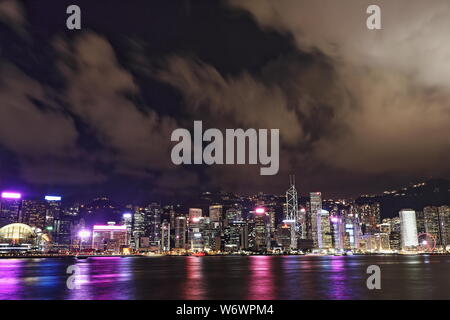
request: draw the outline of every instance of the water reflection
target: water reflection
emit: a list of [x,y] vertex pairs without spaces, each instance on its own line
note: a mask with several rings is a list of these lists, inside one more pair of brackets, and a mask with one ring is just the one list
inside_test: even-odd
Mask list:
[[186,257],[185,265],[186,275],[186,280],[185,282],[183,299],[190,300],[202,300],[206,299],[205,294],[205,287],[203,271],[203,263],[204,259],[199,257],[191,256]]
[[77,282],[79,289],[72,289],[67,288],[68,294],[67,299],[78,300],[121,300],[134,299],[134,290],[132,281],[133,277],[132,268],[132,259],[116,257],[96,257],[85,260],[77,260],[75,264],[79,268],[80,273],[77,277]]
[[23,269],[22,266],[26,260],[16,259],[6,259],[4,260],[0,259],[0,300],[16,300],[22,298],[21,294],[21,289],[20,280],[22,277],[22,273]]
[[[79,260],[70,258],[54,259],[0,259],[0,299],[84,299],[98,300],[121,299],[186,299],[190,300],[209,299],[357,299],[450,299],[450,276],[448,272],[449,256],[404,257],[396,256],[312,257],[308,256],[253,256],[249,257],[218,257],[108,258],[104,257]],[[369,276],[366,272],[368,266],[373,264],[381,266],[382,278],[382,290],[367,290],[366,281]],[[69,290],[66,283],[69,276],[66,269],[71,265],[79,266],[81,273],[79,279],[80,289]]]
[[250,256],[249,259],[250,278],[249,283],[249,294],[247,299],[252,300],[269,300],[274,299],[274,274],[271,268],[272,257],[268,256]]

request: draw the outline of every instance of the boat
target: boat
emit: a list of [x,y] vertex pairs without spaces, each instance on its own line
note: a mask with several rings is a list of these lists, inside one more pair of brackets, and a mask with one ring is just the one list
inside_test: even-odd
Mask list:
[[204,256],[207,254],[204,252],[194,252],[196,253],[192,253],[191,256],[199,257]]

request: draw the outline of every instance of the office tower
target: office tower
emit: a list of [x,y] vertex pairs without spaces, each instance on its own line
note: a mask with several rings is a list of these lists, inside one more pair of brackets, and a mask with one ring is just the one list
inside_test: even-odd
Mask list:
[[356,208],[353,206],[351,206],[350,209],[344,218],[345,228],[345,235],[344,240],[346,249],[351,250],[358,249],[359,245],[359,241],[361,237],[360,223]]
[[138,207],[134,207],[133,220],[133,226],[132,239],[131,243],[134,248],[135,249],[139,249],[141,246],[141,238],[145,237],[145,233],[146,227],[145,222],[145,213],[143,209]]
[[416,211],[416,219],[418,234],[426,233],[425,224],[425,218],[424,211]]
[[359,205],[357,209],[362,227],[363,234],[374,234],[378,232],[378,225],[380,222],[380,205],[377,201],[373,203],[370,203]]
[[186,239],[187,225],[187,221],[186,217],[182,216],[180,216],[175,218],[175,248],[180,249],[185,249],[186,247]]
[[[191,251],[196,252],[204,252],[205,248],[204,234],[205,226],[207,223],[206,219],[202,217],[193,216],[188,223],[188,245]],[[190,212],[191,215],[191,209]],[[200,212],[201,214],[201,209]]]
[[309,239],[308,234],[308,216],[306,208],[301,208],[299,211],[299,235],[300,239],[304,240]]
[[395,251],[401,250],[401,226],[400,219],[401,218],[397,217],[396,218],[388,219],[385,221],[390,224],[390,230],[389,237],[390,249],[393,250],[397,250]]
[[162,210],[159,204],[153,203],[145,208],[145,236],[149,238],[150,245],[154,246],[158,246],[162,240],[161,230],[161,218]]
[[323,249],[328,249],[333,247],[332,244],[332,237],[331,232],[330,217],[329,212],[326,210],[322,210],[320,214],[317,217],[317,230],[318,244],[318,248]]
[[95,250],[105,251],[113,254],[117,254],[121,253],[124,248],[128,247],[127,232],[126,226],[122,225],[116,225],[112,222],[107,225],[94,225],[92,235],[92,248]]
[[231,208],[227,210],[226,211],[224,224],[226,225],[228,223],[235,221],[242,221],[242,213],[240,209],[236,208]]
[[247,224],[245,221],[231,221],[228,225],[224,230],[224,250],[228,252],[236,252],[243,249],[246,249],[245,241]]
[[161,225],[161,250],[164,251],[169,251],[171,250],[170,237],[170,223],[166,220],[164,220]]
[[23,200],[22,202],[21,219],[24,224],[44,230],[46,226],[46,222],[47,204],[45,201],[37,200]]
[[402,246],[402,250],[406,250],[415,249],[418,245],[418,239],[416,219],[416,215],[414,210],[410,209],[402,209],[399,214],[400,220],[401,240]]
[[63,212],[59,215],[59,218],[55,220],[54,225],[54,233],[53,231],[54,237],[53,242],[61,249],[70,249],[71,239],[71,233],[73,222],[74,217]]
[[127,232],[127,245],[128,247],[132,247],[132,243],[131,243],[133,232],[133,214],[128,212],[127,212],[123,214],[122,219],[122,225],[126,226]]
[[270,248],[270,231],[269,216],[266,211],[264,207],[259,207],[252,211],[251,213],[254,223],[254,250],[259,251],[264,251]]
[[222,205],[213,205],[209,207],[209,217],[211,222],[217,222],[222,221],[222,212],[223,208]]
[[20,220],[20,208],[22,195],[20,193],[8,192],[4,192],[1,194],[0,207],[0,227],[13,223],[18,223]]
[[340,216],[333,216],[330,218],[331,226],[332,240],[334,249],[340,251],[344,249],[345,245],[345,240],[344,242],[345,234],[345,227],[344,218]]
[[291,235],[291,249],[297,249],[298,245],[298,238],[299,228],[298,230],[299,223],[298,196],[297,191],[295,187],[295,176],[291,175],[290,178],[290,186],[286,193],[286,214],[283,222],[290,225]]
[[435,238],[436,242],[436,246],[440,248],[444,248],[448,245],[450,240],[449,237],[450,228],[449,230],[450,220],[450,207],[446,206],[436,207],[430,206],[424,208],[424,216],[425,232],[431,235]]
[[61,212],[61,202],[62,198],[59,196],[45,196],[45,199],[47,203],[47,208],[45,220],[46,230],[49,231],[54,237],[54,227],[55,229],[54,223],[56,219],[59,219]]
[[192,221],[195,219],[196,220],[202,217],[202,209],[196,208],[190,208],[189,211],[189,220]]
[[440,224],[441,228],[440,227],[441,237],[441,242],[444,249],[450,245],[450,206],[440,206],[439,209]]
[[310,204],[311,226],[311,234],[314,248],[319,248],[318,223],[321,221],[317,218],[321,215],[322,209],[322,202],[321,193],[319,192],[312,192],[314,193],[310,193]]

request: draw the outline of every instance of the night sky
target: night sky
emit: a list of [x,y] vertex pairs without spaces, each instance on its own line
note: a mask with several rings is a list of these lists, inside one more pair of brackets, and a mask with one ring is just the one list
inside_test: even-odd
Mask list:
[[[207,190],[223,190],[246,194],[261,192],[281,194],[287,189],[290,174],[296,174],[298,192],[322,191],[328,197],[345,197],[378,192],[431,178],[450,178],[450,19],[450,1],[434,0],[432,6],[421,0],[375,1],[350,0],[346,1],[269,0],[225,1],[200,0],[192,1],[41,0],[35,1],[0,0],[0,189],[19,189],[29,194],[53,193],[72,198],[87,198],[105,194],[121,201],[176,199]],[[194,120],[202,120],[205,128],[280,128],[280,172],[275,176],[259,176],[259,166],[174,166],[170,159],[172,131],[177,128],[192,128]],[[366,28],[366,7],[373,3],[381,4],[384,30],[370,31]],[[66,7],[71,4],[80,5],[82,12],[82,30],[66,30]]]

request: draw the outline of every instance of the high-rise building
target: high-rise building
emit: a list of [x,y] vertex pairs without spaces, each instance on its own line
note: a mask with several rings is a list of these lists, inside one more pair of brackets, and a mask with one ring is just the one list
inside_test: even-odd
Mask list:
[[197,219],[202,217],[202,209],[196,208],[190,208],[189,211],[189,220],[192,221],[196,220]]
[[223,208],[222,205],[213,205],[209,207],[209,217],[211,222],[217,222],[222,221],[222,212]]
[[4,192],[1,194],[0,205],[0,227],[13,223],[18,223],[20,220],[20,212],[21,200],[22,196],[20,193],[8,192]]
[[341,251],[345,248],[345,227],[344,218],[341,216],[335,215],[337,216],[332,216],[330,219],[331,224],[332,240],[334,249]]
[[360,219],[363,234],[373,234],[378,233],[378,226],[380,223],[380,205],[377,201],[373,203],[368,203],[359,205],[357,209]]
[[45,201],[37,200],[23,200],[22,203],[21,216],[21,220],[24,224],[44,230],[46,226],[46,222],[47,204]]
[[319,242],[318,225],[320,221],[319,217],[321,216],[322,208],[322,202],[321,193],[319,192],[312,192],[314,193],[310,193],[310,204],[311,226],[311,234],[314,248],[319,248]]
[[432,206],[424,207],[424,218],[425,232],[432,235],[435,238],[437,247],[441,248],[445,248],[450,242],[449,236],[450,234],[450,207],[446,206],[436,207]]
[[266,211],[264,207],[259,207],[252,211],[251,213],[254,224],[254,251],[262,251],[270,249],[270,229],[269,216]]
[[186,240],[187,224],[187,220],[185,216],[180,216],[175,218],[175,248],[180,249],[185,249],[186,247]]
[[141,238],[145,237],[146,224],[145,213],[143,209],[138,207],[134,207],[133,220],[133,226],[132,239],[131,243],[134,248],[135,249],[139,249],[141,244]]
[[55,236],[54,230],[55,228],[55,220],[59,220],[61,213],[61,202],[62,198],[59,196],[45,196],[45,199],[47,203],[47,207],[45,219],[45,226],[46,230],[52,234],[52,236]]
[[164,220],[161,225],[161,250],[164,251],[169,251],[171,250],[170,237],[170,224],[168,221]]
[[323,249],[328,249],[333,247],[332,242],[332,238],[329,212],[326,210],[322,210],[320,214],[317,217],[317,230],[318,244],[318,248]]
[[116,254],[121,253],[124,248],[128,247],[127,234],[127,230],[126,226],[122,225],[116,225],[113,221],[107,225],[94,225],[92,235],[92,248],[96,250],[106,251],[107,252]]
[[158,246],[162,239],[161,230],[161,215],[162,211],[160,205],[156,203],[152,203],[147,207],[145,209],[145,236],[149,238],[150,244],[153,245]]
[[401,237],[402,245],[402,250],[406,251],[407,250],[416,249],[418,245],[418,239],[416,219],[416,214],[414,210],[410,209],[402,209],[399,214],[400,220]]

